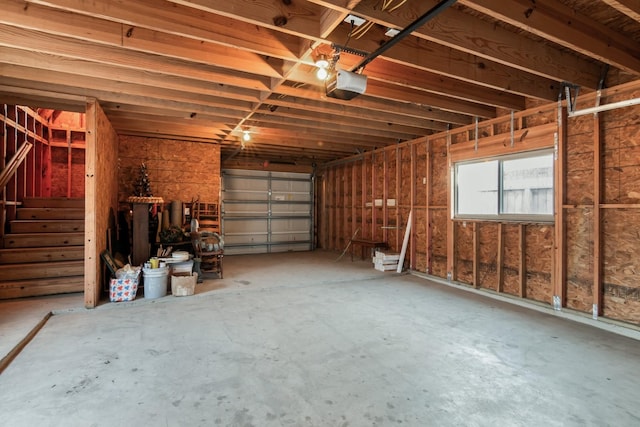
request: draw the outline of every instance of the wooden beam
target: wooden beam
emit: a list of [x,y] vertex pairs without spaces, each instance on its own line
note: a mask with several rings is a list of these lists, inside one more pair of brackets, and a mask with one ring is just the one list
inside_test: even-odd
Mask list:
[[[453,6],[439,14],[438,18],[428,22],[413,33],[417,37],[434,42],[470,54],[555,81],[569,81],[584,87],[596,88],[600,71],[598,65],[585,59],[570,55],[563,51],[487,21],[482,20]],[[403,4],[401,13],[392,13],[384,12],[372,2],[362,2],[354,9],[354,13],[379,24],[384,28],[403,28],[423,13],[426,7],[425,3],[435,3],[435,0],[428,2],[421,0],[413,0]],[[334,0],[330,3],[336,3],[341,0]]]
[[[560,88],[559,82],[522,71],[508,66],[423,39],[406,38],[384,54],[384,59],[392,63],[399,64],[460,80],[469,83],[517,95],[550,101],[557,99]],[[375,51],[379,47],[378,40],[385,38],[382,30],[373,29],[367,39],[350,39],[350,47],[367,52]],[[334,32],[329,39],[333,42],[339,44],[344,43],[346,32],[344,29],[344,33]]]
[[566,6],[554,0],[536,0],[534,5],[528,0],[515,0],[499,4],[492,0],[460,0],[461,3],[482,13],[520,28],[526,28],[529,32],[587,56],[597,59],[602,62],[613,65],[633,74],[640,74],[640,59],[637,55],[637,43],[633,40],[580,13],[577,9]]
[[[74,12],[74,20],[80,34],[90,35],[83,30],[106,20],[112,21],[125,29],[126,34],[131,29],[133,34],[128,37],[135,37],[135,32],[142,29],[190,38],[194,40],[211,42],[227,47],[239,48],[248,52],[256,52],[278,58],[295,60],[299,43],[296,37],[286,35],[281,32],[258,27],[250,22],[236,20],[230,25],[229,16],[198,11],[192,7],[174,4],[169,7],[154,0],[138,0],[134,3],[99,0],[88,2],[81,0],[32,0],[25,14],[42,19],[43,14],[48,14],[51,21],[68,20],[69,12]],[[241,6],[236,2],[231,6],[242,12],[261,9],[266,10],[259,5],[246,4]],[[46,7],[39,7],[36,3]],[[295,20],[301,22],[302,18]],[[274,27],[272,20],[270,24]]]
[[[414,104],[400,103],[372,97],[364,96],[347,101],[326,97],[324,93],[316,89],[295,88],[283,85],[273,90],[278,99],[271,98],[265,101],[266,104],[279,105],[289,105],[293,101],[296,107],[304,107],[316,111],[337,112],[353,115],[366,115],[370,120],[390,121],[394,123],[437,130],[446,130],[446,124],[433,122],[441,122],[455,124],[468,124],[472,122],[471,118],[463,114],[444,111]],[[290,96],[294,100],[287,100]],[[284,99],[281,95],[287,95]]]
[[601,0],[606,4],[614,8],[618,11],[628,16],[634,20],[640,23],[640,2],[637,0]]
[[188,77],[208,82],[215,82],[220,85],[226,85],[262,91],[270,90],[268,77],[224,68],[177,58],[165,57],[155,54],[134,51],[56,35],[37,31],[0,24],[0,45],[35,52],[46,53],[62,57],[88,60],[93,62],[176,76]]

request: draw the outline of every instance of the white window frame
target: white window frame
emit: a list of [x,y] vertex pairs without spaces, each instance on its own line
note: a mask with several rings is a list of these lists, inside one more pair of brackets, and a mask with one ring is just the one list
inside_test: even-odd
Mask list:
[[[555,160],[552,160],[552,201],[551,199],[552,212],[548,214],[525,213],[521,214],[513,213],[502,213],[504,201],[503,176],[503,162],[511,160],[538,157],[549,155],[554,156],[554,149],[543,149],[515,154],[496,156],[492,157],[454,162],[451,169],[452,189],[452,205],[453,219],[466,220],[477,220],[496,221],[519,222],[554,223],[555,197],[555,190],[556,186],[555,177]],[[491,161],[497,161],[498,172],[497,181],[497,189],[498,193],[497,202],[497,214],[460,214],[458,211],[458,166],[463,165],[475,164],[488,162]]]

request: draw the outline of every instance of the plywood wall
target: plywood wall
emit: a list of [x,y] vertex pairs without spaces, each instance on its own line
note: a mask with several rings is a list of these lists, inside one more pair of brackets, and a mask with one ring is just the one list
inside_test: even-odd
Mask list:
[[118,184],[118,171],[117,167],[118,149],[118,136],[96,99],[87,103],[86,117],[87,126],[86,174],[85,221],[85,306],[89,308],[97,305],[102,287],[100,253],[107,248],[107,237],[109,230],[114,230],[117,210]]
[[[367,153],[324,170],[320,178],[326,191],[326,225],[319,230],[328,249],[342,250],[348,242],[349,232],[361,227],[360,237],[385,240],[394,252],[399,252],[408,214],[413,211],[414,221],[409,252],[411,269],[472,286],[551,305],[559,299],[562,310],[574,310],[638,325],[640,321],[640,231],[640,107],[636,106],[572,118],[558,104],[536,105],[526,111],[480,123],[477,134],[474,125]],[[450,164],[463,158],[482,158],[542,148],[554,148],[556,135],[558,142],[556,168],[562,176],[555,185],[564,191],[562,200],[558,199],[556,221],[549,223],[527,223],[454,220],[450,213]],[[603,93],[602,104],[640,97],[640,83],[628,83]],[[579,100],[582,108],[595,104],[595,94]],[[510,139],[512,123],[517,140]]]
[[220,150],[219,145],[166,139],[149,138],[123,135],[119,138],[118,175],[118,201],[126,201],[127,197],[134,194],[134,186],[139,176],[140,167],[143,162],[146,164],[152,190],[154,196],[163,197],[166,203],[175,200],[188,202],[195,198],[207,202],[215,203],[219,202],[220,184]]

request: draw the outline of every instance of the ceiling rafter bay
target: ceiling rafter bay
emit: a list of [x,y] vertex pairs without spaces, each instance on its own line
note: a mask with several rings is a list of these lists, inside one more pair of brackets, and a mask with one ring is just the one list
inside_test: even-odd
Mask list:
[[[387,28],[403,29],[440,2],[436,0],[397,0],[383,3],[378,0],[138,0],[134,2],[102,0],[4,0],[0,23],[0,94],[6,102],[42,103],[45,108],[81,109],[83,96],[97,98],[119,134],[180,139],[221,145],[222,159],[239,164],[260,164],[271,161],[300,166],[318,164],[483,120],[557,99],[566,81],[589,93],[596,89],[606,66],[605,86],[638,79],[640,72],[640,7],[632,0],[516,0],[504,3],[487,0],[459,0],[366,65],[367,91],[348,101],[328,97],[323,82],[317,79],[312,52],[319,46],[333,58],[335,68],[352,69],[364,55],[375,51],[389,40]],[[351,13],[366,22],[360,29],[344,20]],[[251,129],[252,140],[243,146],[240,138],[244,129]]]

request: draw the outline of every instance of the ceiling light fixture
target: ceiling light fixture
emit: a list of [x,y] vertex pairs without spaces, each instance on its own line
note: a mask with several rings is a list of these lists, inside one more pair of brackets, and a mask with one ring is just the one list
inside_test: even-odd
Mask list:
[[321,67],[317,69],[316,76],[319,80],[323,81],[327,79],[329,73],[328,72],[327,68]]
[[242,138],[244,142],[246,142],[250,141],[251,137],[250,132],[248,130],[245,130],[244,132],[243,130],[243,134]]
[[325,80],[328,76],[328,68],[330,64],[327,54],[319,54],[315,59],[315,66],[319,68],[316,73],[316,77],[320,80]]

